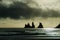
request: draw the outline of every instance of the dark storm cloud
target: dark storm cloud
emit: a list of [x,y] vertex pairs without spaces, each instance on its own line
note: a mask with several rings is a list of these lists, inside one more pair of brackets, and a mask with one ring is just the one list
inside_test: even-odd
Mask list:
[[0,17],[6,18],[7,17],[13,18],[16,19],[17,17],[17,19],[21,16],[25,17],[26,18],[30,17],[30,15],[32,11],[30,7],[29,7],[24,3],[20,2],[16,2],[16,4],[14,1],[14,5],[12,5],[8,8],[3,5],[0,5]]
[[10,6],[8,7],[3,5],[5,4],[0,4],[0,18],[5,18],[9,17],[13,19],[19,19],[21,16],[25,18],[36,17],[36,16],[39,17],[60,17],[60,13],[58,11],[52,10],[44,11],[40,9],[34,8],[29,7],[26,3],[20,2],[13,2],[13,6],[12,4],[7,6]]

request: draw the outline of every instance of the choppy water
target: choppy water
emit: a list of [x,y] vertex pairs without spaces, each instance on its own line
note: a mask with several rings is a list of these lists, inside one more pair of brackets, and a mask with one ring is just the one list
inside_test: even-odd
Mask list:
[[[0,29],[0,37],[4,38],[7,39],[5,38],[11,39],[17,39],[15,38],[20,39],[60,39],[60,28],[24,28],[26,29],[22,28],[8,28],[10,29],[6,28],[4,29]],[[10,38],[8,38],[8,37],[9,37]]]
[[[36,29],[25,30],[25,32],[32,33],[38,33],[38,36],[40,36],[39,32],[40,33],[42,33],[41,37],[42,36],[60,36],[60,29],[58,28],[43,28],[39,29],[40,28]],[[44,33],[46,34],[43,34]]]
[[23,35],[28,35],[32,36],[30,35],[41,36],[60,36],[60,28],[24,28],[26,29],[22,28],[21,28],[9,29],[11,28],[7,29],[0,29],[0,34],[4,34],[8,35],[13,34],[11,35],[15,34],[18,35],[16,34]]

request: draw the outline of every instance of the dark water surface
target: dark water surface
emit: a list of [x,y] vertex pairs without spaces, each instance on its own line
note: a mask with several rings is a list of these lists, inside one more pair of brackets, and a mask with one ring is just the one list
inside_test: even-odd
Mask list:
[[9,39],[13,38],[12,39],[18,38],[16,39],[60,39],[60,29],[58,28],[34,28],[36,29],[32,28],[24,28],[26,29],[22,28],[4,28],[6,29],[2,28],[0,30],[0,38],[4,38],[7,39],[5,38]]

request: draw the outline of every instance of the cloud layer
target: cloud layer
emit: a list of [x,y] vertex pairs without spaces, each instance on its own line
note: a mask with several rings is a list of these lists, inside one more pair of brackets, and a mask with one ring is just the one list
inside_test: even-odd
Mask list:
[[1,1],[0,2],[0,18],[5,18],[9,17],[15,19],[25,18],[38,17],[60,17],[60,12],[56,10],[47,8],[47,10],[40,8],[38,7],[41,7],[36,5],[39,4],[31,0],[30,1],[26,0],[25,1],[23,0],[22,1],[20,0],[16,1],[18,0],[12,0],[14,1],[10,0],[3,0]]

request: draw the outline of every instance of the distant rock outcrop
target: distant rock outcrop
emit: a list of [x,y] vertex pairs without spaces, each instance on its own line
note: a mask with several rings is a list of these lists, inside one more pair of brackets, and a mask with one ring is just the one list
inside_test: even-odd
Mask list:
[[43,28],[42,22],[41,24],[40,22],[38,28]]
[[[24,28],[35,28],[34,22],[32,22],[32,26],[31,27],[29,23],[28,22],[27,26],[26,23]],[[41,24],[40,22],[38,28],[43,28],[42,22]]]
[[32,26],[30,26],[29,22],[26,26],[26,23],[24,28],[35,28],[34,22],[32,22]]
[[60,23],[59,25],[54,28],[60,28]]
[[31,28],[35,28],[34,22],[32,22],[32,24]]
[[27,26],[26,23],[24,28],[31,28],[30,24],[28,22]]

